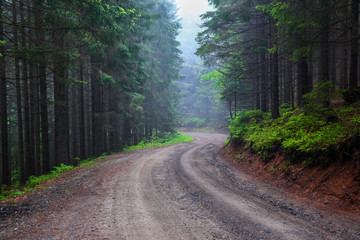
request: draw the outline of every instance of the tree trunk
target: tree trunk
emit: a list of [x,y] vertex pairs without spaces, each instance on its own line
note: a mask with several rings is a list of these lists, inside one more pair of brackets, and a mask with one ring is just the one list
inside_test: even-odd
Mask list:
[[359,4],[360,0],[352,0],[351,3],[351,11],[352,15],[351,28],[351,45],[350,66],[349,83],[349,87],[357,87],[358,85],[358,43],[359,39],[358,38],[359,26],[358,20],[359,22]]
[[311,88],[309,87],[310,79],[308,72],[308,66],[307,62],[305,58],[302,58],[298,63],[297,69],[298,71],[297,75],[296,94],[297,92],[296,98],[296,102],[298,107],[302,106],[303,102],[303,95],[307,93],[311,92]]
[[[55,109],[54,108],[55,119],[55,165],[59,166],[62,162],[64,164],[69,164],[69,119],[68,114],[67,91],[67,86],[65,83],[66,78],[65,61],[64,57],[59,52],[58,54],[60,55],[55,57],[54,84],[54,93]],[[56,48],[63,49],[64,45],[63,34],[64,33],[58,32],[55,34],[55,38]]]
[[91,84],[92,98],[92,137],[93,155],[98,156],[102,154],[103,147],[102,142],[102,124],[103,126],[102,115],[101,92],[100,77],[100,73],[99,64],[97,63],[97,59],[93,56],[91,56],[92,74]]
[[[271,114],[274,119],[279,117],[280,116],[279,109],[279,70],[278,63],[279,65],[278,53],[276,52],[271,55],[271,84]],[[271,38],[272,46],[276,46],[276,28],[273,24],[271,31]]]
[[286,60],[285,67],[284,87],[284,103],[290,104],[291,102],[291,92],[292,74],[292,64],[290,60]]
[[261,111],[266,112],[268,111],[268,104],[267,97],[268,99],[267,92],[267,75],[266,56],[266,52],[265,48],[268,48],[265,44],[265,39],[267,39],[266,32],[266,20],[264,15],[262,14],[260,18],[259,27],[259,38],[263,39],[264,44],[263,48],[259,54],[259,58],[258,63],[260,67],[260,87],[259,85],[260,91],[260,107]]
[[[123,142],[123,146],[126,147],[130,146],[131,144],[131,122],[128,116],[125,116],[124,115],[123,124],[123,137],[122,135]],[[125,114],[126,115],[128,114],[128,111],[126,111]],[[127,102],[126,104],[128,104]]]
[[[0,56],[0,127],[1,158],[0,163],[2,166],[2,184],[10,184],[11,182],[10,170],[10,166],[8,138],[8,127],[7,116],[8,118],[7,109],[7,98],[6,75],[5,49],[5,48],[2,44],[0,47],[0,54],[3,56]],[[2,18],[4,4],[4,0],[0,0],[0,41],[5,41],[4,35],[3,16]]]
[[[85,134],[86,129],[85,122],[85,111],[84,92],[84,84],[80,84],[78,88],[79,104],[79,122],[78,120],[79,126],[78,125],[79,131],[79,137],[80,159],[85,159],[86,157],[86,153]],[[82,83],[84,82],[84,67],[83,60],[84,59],[80,58],[79,63],[79,78]]]
[[[21,180],[21,177],[23,177],[24,159],[24,155],[23,124],[22,103],[22,97],[20,75],[20,66],[18,57],[15,57],[15,69],[16,89],[17,111],[17,118],[18,124],[17,122],[18,138],[18,165],[20,172],[20,179],[21,183],[24,183],[24,180]],[[17,51],[18,45],[18,26],[14,25],[13,29],[14,39],[14,45],[15,51]],[[17,7],[14,1],[13,6],[13,22],[16,23],[18,22],[17,19],[18,16]]]
[[329,55],[329,20],[329,12],[328,14],[329,8],[329,1],[321,1],[322,15],[321,19],[322,23],[322,27],[320,37],[320,41],[321,45],[320,50],[320,56],[319,75],[319,81],[325,81],[330,80],[330,76]]
[[[30,169],[32,175],[39,175],[42,173],[41,164],[41,157],[40,134],[40,109],[39,105],[40,99],[39,93],[40,71],[40,62],[34,61],[34,65],[31,68],[31,76],[32,76],[30,84],[31,92],[30,96],[31,102],[31,135],[33,150],[33,156],[32,158],[33,164],[31,164],[31,171]],[[40,8],[38,0],[33,0],[32,5],[34,8],[34,15],[36,31],[35,32],[36,39],[36,43],[31,45],[37,47],[41,46],[42,42],[40,42],[41,38],[39,38],[38,33],[39,29],[44,25],[39,20]],[[31,39],[35,39],[33,30],[29,30],[29,35]],[[28,18],[31,19],[32,15],[30,8],[28,8]],[[40,52],[36,54],[40,57],[42,53]]]
[[[36,78],[35,67],[36,69],[35,61],[29,61],[29,66],[28,70],[29,74],[29,81],[28,85],[29,89],[29,97],[28,99],[29,103],[29,107],[30,117],[29,115],[30,123],[30,143],[29,141],[30,149],[30,154],[28,168],[29,166],[29,172],[30,176],[32,175],[36,175],[36,164],[37,156],[38,152],[36,152],[37,148],[36,149],[35,128],[34,124],[35,118],[35,109],[34,111],[35,106],[35,102],[37,98],[35,96],[34,82],[36,81],[35,76]],[[32,39],[34,39],[33,32],[33,25],[31,25],[32,21],[32,0],[27,0],[27,19],[29,26],[26,32],[28,37],[28,45],[31,49],[35,46]]]
[[[41,131],[41,151],[42,169],[44,173],[50,172],[51,168],[50,163],[49,136],[48,110],[47,83],[46,75],[47,63],[45,53],[40,53],[39,59],[38,72],[39,77],[40,97],[40,109]],[[35,0],[34,3],[36,32],[37,46],[42,46],[45,42],[45,31],[42,27],[44,24],[44,20],[42,11],[42,7],[43,1],[41,0]]]
[[77,86],[72,86],[71,93],[71,99],[68,100],[71,102],[71,130],[72,137],[71,135],[72,141],[72,153],[71,158],[73,162],[72,164],[76,167],[79,163],[78,159],[80,155],[80,143],[79,138],[80,140],[79,131],[79,113],[78,98],[77,93],[78,91]]
[[[341,63],[340,68],[340,89],[347,89],[349,85],[348,75],[348,46],[344,44],[345,45],[341,47],[341,53],[340,60]],[[344,26],[343,31],[341,38],[344,42],[347,41],[348,37],[348,32],[346,26],[345,28]]]
[[[30,157],[31,159],[31,151],[30,128],[30,116],[29,99],[28,76],[28,66],[27,59],[23,57],[22,63],[23,95],[24,119],[24,158],[23,165],[24,166],[20,165],[21,177],[21,183],[25,183],[28,178],[29,178],[30,174],[29,170],[30,168],[29,163],[31,162]],[[26,26],[24,25],[25,21],[25,15],[26,11],[25,7],[24,0],[20,0],[20,20],[22,24],[22,31],[21,38],[22,46],[25,47],[27,46],[26,37]]]

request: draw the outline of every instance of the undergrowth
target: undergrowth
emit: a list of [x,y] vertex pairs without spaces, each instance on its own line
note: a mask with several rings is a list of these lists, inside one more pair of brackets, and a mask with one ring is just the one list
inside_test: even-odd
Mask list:
[[193,128],[201,128],[207,126],[208,124],[206,120],[207,119],[193,118],[185,118],[182,122],[182,127]]
[[[61,174],[65,172],[69,171],[75,168],[79,168],[91,165],[95,167],[96,161],[106,157],[108,155],[105,153],[98,157],[91,157],[85,160],[81,161],[77,167],[62,164],[59,166],[55,166],[53,171],[47,174],[39,176],[31,176],[26,182],[25,186],[20,186],[18,179],[12,186],[2,185],[1,188],[0,201],[4,200],[8,198],[15,197],[37,188],[41,182],[51,179],[56,178]],[[157,146],[163,146],[170,145],[183,142],[188,142],[194,140],[192,137],[180,134],[181,133],[173,133],[175,134],[166,133],[160,138],[154,137],[147,142],[143,142],[139,143],[139,145],[126,148],[122,151],[128,151]],[[11,175],[19,177],[16,171]],[[77,161],[80,159],[76,159]]]
[[315,156],[327,154],[329,158],[337,157],[341,162],[342,155],[345,151],[349,156],[349,152],[359,138],[360,134],[360,102],[354,103],[350,105],[339,107],[332,107],[327,94],[325,99],[316,91],[321,91],[324,86],[320,86],[311,93],[305,96],[307,104],[301,109],[292,109],[286,106],[281,107],[281,116],[276,119],[272,119],[269,113],[265,113],[260,111],[245,111],[240,113],[236,119],[231,122],[230,129],[230,133],[232,140],[235,144],[241,144],[250,146],[252,150],[258,153],[266,162],[270,159],[272,154],[280,150],[286,154],[292,162],[301,162],[304,160],[309,161],[309,158],[314,160]]
[[125,148],[124,151],[129,151],[158,146],[164,146],[171,145],[184,142],[188,142],[194,140],[192,137],[178,133],[170,134],[172,133],[168,133],[166,134],[160,138],[158,137],[154,137],[147,141],[141,141],[138,145]]

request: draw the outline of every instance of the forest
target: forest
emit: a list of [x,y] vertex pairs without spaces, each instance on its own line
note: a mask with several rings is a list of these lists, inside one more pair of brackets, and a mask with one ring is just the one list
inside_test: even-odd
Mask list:
[[30,176],[39,175],[50,172],[54,166],[67,165],[78,165],[79,161],[90,157],[118,151],[147,139],[151,139],[175,132],[176,118],[177,114],[175,108],[179,97],[178,90],[174,85],[174,80],[179,78],[181,62],[179,44],[176,38],[181,27],[176,15],[176,7],[172,1],[133,0],[77,0],[0,0],[0,55],[0,171],[0,185],[9,185],[16,182],[25,183]]
[[[208,0],[212,9],[202,15],[201,30],[189,30],[188,35],[178,37],[182,27],[175,2],[170,0],[79,0],[75,1],[41,0],[0,0],[0,75],[0,163],[1,185],[9,185],[16,182],[25,183],[31,176],[44,174],[63,164],[76,166],[82,160],[119,151],[138,144],[176,134],[176,127],[230,126],[230,140],[236,144],[246,144],[267,161],[280,148],[292,161],[312,164],[323,152],[335,159],[354,159],[360,136],[359,43],[359,0],[297,1],[243,0]],[[191,42],[196,37],[197,47]]]
[[306,165],[319,164],[319,162],[341,162],[347,160],[358,162],[356,155],[358,153],[360,136],[359,41],[359,0],[295,1],[241,0],[208,0],[214,9],[202,15],[203,22],[202,29],[196,39],[200,46],[196,52],[213,70],[202,76],[202,80],[211,82],[218,88],[222,100],[226,102],[230,121],[231,144],[239,146],[244,146],[259,154],[267,163],[278,151],[286,155],[287,161]]

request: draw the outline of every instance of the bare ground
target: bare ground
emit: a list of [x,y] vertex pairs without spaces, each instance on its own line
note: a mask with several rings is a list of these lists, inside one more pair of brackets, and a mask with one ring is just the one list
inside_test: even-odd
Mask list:
[[75,170],[62,176],[48,188],[40,192],[29,195],[14,205],[0,206],[0,238],[5,239],[165,239],[339,239],[360,239],[360,219],[355,215],[338,213],[330,208],[316,208],[274,187],[258,181],[222,159],[220,151],[227,135],[204,133],[190,133],[195,137],[195,141],[176,145],[115,155],[92,167]]

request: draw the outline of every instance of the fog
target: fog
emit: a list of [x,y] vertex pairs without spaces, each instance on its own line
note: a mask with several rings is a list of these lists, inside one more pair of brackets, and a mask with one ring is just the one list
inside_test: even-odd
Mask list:
[[182,57],[184,61],[182,71],[181,69],[182,79],[176,84],[180,87],[182,96],[178,109],[182,116],[181,126],[186,127],[195,127],[199,128],[206,127],[214,127],[223,125],[226,114],[226,108],[219,102],[219,90],[214,88],[212,82],[200,82],[201,77],[202,75],[212,71],[210,68],[204,66],[201,59],[195,55],[198,45],[195,39],[197,35],[201,30],[200,26],[202,22],[200,15],[212,10],[212,7],[208,5],[208,0],[176,0],[176,3],[179,9],[178,16],[180,18],[183,27],[178,37],[178,40],[181,44]]
[[181,22],[183,27],[180,34],[179,33],[178,39],[181,44],[181,49],[183,52],[184,58],[190,58],[195,57],[194,52],[196,51],[197,45],[195,40],[196,34],[200,31],[200,27],[201,21],[200,15],[212,9],[208,4],[208,0],[175,0],[176,3],[179,9],[178,14],[179,18],[181,18]]

